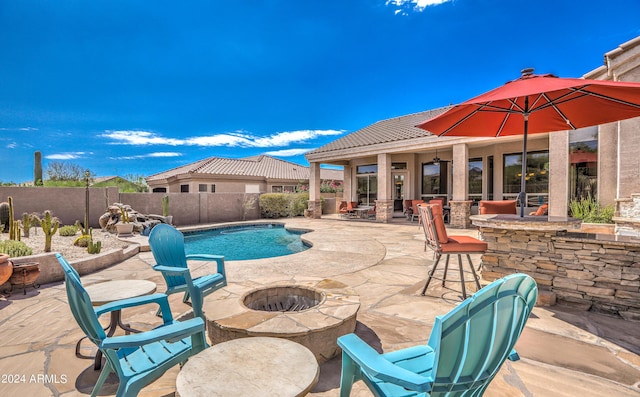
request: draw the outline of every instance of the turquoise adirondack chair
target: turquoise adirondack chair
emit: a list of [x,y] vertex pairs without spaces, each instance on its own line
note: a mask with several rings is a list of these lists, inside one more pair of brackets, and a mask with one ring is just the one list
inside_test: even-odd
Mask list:
[[[89,297],[80,280],[78,273],[60,254],[55,254],[65,273],[66,291],[71,311],[78,324],[87,336],[102,352],[106,359],[106,363],[91,394],[92,397],[96,396],[110,373],[115,371],[120,381],[116,397],[132,397],[137,395],[142,388],[158,378],[175,365],[185,362],[191,355],[196,354],[206,348],[204,321],[199,317],[183,321],[173,321],[167,295],[158,293],[141,297],[117,301],[94,308]],[[98,319],[99,315],[126,308],[146,304],[159,304],[164,324],[152,330],[129,335],[107,337]]]
[[[202,308],[204,296],[209,294],[227,285],[224,261],[224,257],[219,255],[203,254],[194,254],[186,255],[184,247],[184,236],[178,229],[166,224],[159,224],[152,229],[149,238],[149,244],[156,263],[152,269],[161,272],[166,282],[167,287],[166,294],[168,295],[184,291],[183,303],[191,298],[194,315],[203,317]],[[191,278],[190,274],[183,271],[188,268],[186,260],[215,261],[217,265],[217,273],[209,274],[192,279],[196,294],[192,293],[188,287],[187,278]]]
[[437,316],[427,344],[408,348],[388,353],[380,354],[353,333],[338,338],[338,345],[343,349],[340,397],[349,397],[354,381],[363,380],[375,396],[418,396],[422,397],[459,396],[481,396],[507,358],[514,361],[520,358],[513,348],[523,329],[537,298],[537,285],[530,276],[523,274],[511,274],[488,285],[463,302],[444,316]]

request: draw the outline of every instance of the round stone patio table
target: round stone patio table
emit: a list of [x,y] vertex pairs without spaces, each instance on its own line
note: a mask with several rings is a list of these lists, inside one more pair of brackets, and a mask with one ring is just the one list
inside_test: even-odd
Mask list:
[[[126,299],[139,297],[152,294],[156,291],[156,283],[148,280],[127,279],[125,280],[114,280],[101,282],[87,286],[85,289],[89,295],[93,306],[99,306],[116,301]],[[136,333],[141,331],[131,328],[129,325],[122,323],[121,310],[114,310],[110,312],[110,319],[109,324],[105,330],[107,337],[113,336],[118,327],[124,330],[127,334],[131,332]],[[94,364],[94,370],[100,370],[102,361],[102,351],[98,350],[95,357]],[[79,352],[81,343],[85,336],[76,343],[76,356],[82,357]]]
[[302,345],[282,338],[264,337],[250,337],[236,339],[215,345],[190,358],[178,374],[176,381],[176,396],[183,397],[226,396],[259,396],[282,397],[305,396],[315,386],[319,377],[319,366],[313,353]]

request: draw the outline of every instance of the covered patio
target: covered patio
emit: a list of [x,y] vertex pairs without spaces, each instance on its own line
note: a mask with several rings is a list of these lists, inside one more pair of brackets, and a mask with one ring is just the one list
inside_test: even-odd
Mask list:
[[[320,169],[322,165],[341,166],[344,171],[344,201],[357,201],[365,205],[376,205],[376,221],[386,223],[397,217],[402,200],[442,198],[451,209],[450,227],[467,228],[471,226],[470,216],[476,214],[478,200],[514,200],[519,194],[521,177],[527,180],[525,213],[533,211],[544,203],[548,203],[548,216],[567,218],[569,199],[592,196],[602,205],[616,205],[619,201],[628,199],[638,191],[637,180],[633,179],[637,172],[637,153],[640,147],[636,138],[640,125],[640,117],[581,129],[531,135],[528,140],[527,170],[524,176],[521,170],[522,159],[522,137],[477,138],[448,136],[438,137],[415,126],[448,111],[448,106],[376,122],[306,154],[311,169],[310,188],[310,207],[315,217],[320,217]],[[640,36],[605,54],[605,65],[584,75],[586,79],[634,82],[640,81]]]

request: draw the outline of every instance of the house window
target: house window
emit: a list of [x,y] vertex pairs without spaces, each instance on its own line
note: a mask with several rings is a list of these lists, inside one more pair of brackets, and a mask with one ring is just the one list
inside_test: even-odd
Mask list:
[[427,197],[432,196],[446,196],[448,191],[447,181],[448,169],[448,162],[442,161],[437,163],[431,162],[422,164],[422,195]]
[[393,170],[406,170],[407,168],[407,163],[405,162],[393,162],[391,168]]
[[296,190],[296,186],[290,185],[276,185],[272,186],[272,192],[275,193],[294,193]]
[[208,186],[205,184],[199,184],[199,192],[204,192],[205,194],[208,190]]
[[157,188],[153,188],[152,192],[155,193],[166,193],[167,190],[166,187],[159,187]]
[[183,193],[188,193],[189,191],[189,185],[187,184],[183,185],[180,185],[180,192]]
[[356,188],[358,202],[364,205],[375,205],[375,201],[377,198],[377,164],[372,164],[370,165],[357,166],[356,170],[357,174],[356,176],[357,190]]
[[[527,153],[527,168],[525,178],[526,183],[527,205],[535,206],[544,203],[548,197],[549,175],[549,151],[540,151]],[[517,154],[505,154],[503,165],[503,187],[504,199],[516,199],[521,189],[522,163],[522,153]]]
[[377,164],[371,164],[369,165],[365,165],[357,166],[356,169],[356,173],[359,174],[376,174],[377,172]]
[[594,128],[587,128],[573,131],[569,131],[569,149],[570,169],[569,173],[570,183],[570,195],[572,199],[577,198],[597,197],[598,159],[598,130],[595,126]]
[[211,184],[211,193],[215,193],[216,191],[216,186],[215,184]]
[[469,194],[468,199],[473,201],[475,205],[482,197],[482,180],[483,162],[482,158],[475,158],[469,160],[468,165],[468,192]]

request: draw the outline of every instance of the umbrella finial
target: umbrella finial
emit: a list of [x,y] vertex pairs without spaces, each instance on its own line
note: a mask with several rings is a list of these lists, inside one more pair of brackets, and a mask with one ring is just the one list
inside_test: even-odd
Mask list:
[[524,77],[532,75],[534,71],[534,68],[526,68],[521,70],[521,77]]

